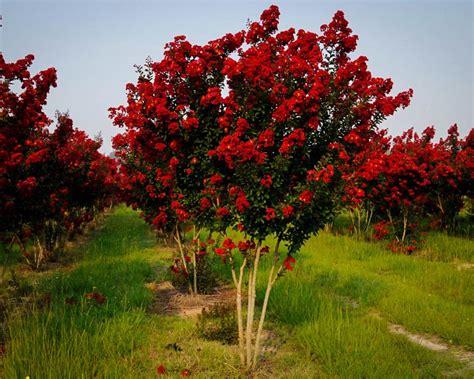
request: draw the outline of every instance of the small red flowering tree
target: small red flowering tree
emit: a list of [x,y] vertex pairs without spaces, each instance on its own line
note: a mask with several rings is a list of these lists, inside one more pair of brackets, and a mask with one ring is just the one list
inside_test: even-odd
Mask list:
[[383,190],[382,184],[383,180],[383,173],[387,164],[386,160],[390,147],[390,139],[387,135],[387,130],[372,131],[372,137],[363,139],[353,132],[347,135],[344,139],[344,143],[335,145],[333,149],[337,152],[340,162],[339,167],[344,185],[344,189],[341,195],[341,203],[342,207],[349,211],[352,223],[351,227],[352,231],[358,238],[368,234],[372,223],[378,215],[379,209],[377,209],[374,202],[374,198],[378,198]]
[[[34,57],[30,55],[13,63],[6,63],[0,54],[0,158],[1,218],[1,229],[3,239],[9,239],[22,240],[22,234],[29,234],[29,229],[23,227],[37,220],[41,223],[44,205],[48,199],[38,190],[40,171],[37,167],[40,162],[49,160],[46,144],[48,133],[47,127],[50,121],[42,111],[42,107],[46,102],[46,98],[50,88],[56,85],[56,74],[53,68],[41,72],[31,77],[28,68],[32,63]],[[16,81],[21,82],[23,92],[18,95],[11,90],[11,84]]]
[[93,220],[105,208],[112,204],[117,191],[116,184],[117,179],[116,175],[117,165],[115,160],[100,153],[99,149],[102,143],[100,139],[90,139],[86,133],[73,127],[73,121],[66,115],[58,114],[57,128],[51,133],[49,147],[50,155],[54,162],[55,171],[47,176],[53,184],[58,183],[62,184],[50,196],[50,206],[55,212],[57,224],[66,229],[67,238],[71,238],[84,224]]
[[[139,167],[149,166],[161,184],[163,175],[170,176],[170,191],[164,195],[177,216],[219,232],[224,238],[222,246],[215,246],[214,251],[230,263],[236,294],[241,362],[250,369],[256,366],[269,296],[275,282],[285,269],[292,270],[295,254],[310,235],[318,231],[333,215],[339,200],[342,184],[337,146],[352,138],[361,146],[371,139],[378,124],[397,109],[408,105],[412,90],[389,96],[392,86],[391,80],[373,77],[368,70],[365,57],[350,58],[357,41],[342,13],[338,11],[330,24],[321,26],[322,34],[291,29],[277,33],[279,12],[275,5],[261,14],[260,22],[252,22],[246,31],[230,34],[202,46],[191,45],[184,37],[178,37],[166,49],[164,61],[149,64],[149,77],[140,77],[137,85],[128,85],[128,105],[111,110],[116,125],[126,125],[128,132],[117,139],[123,140],[127,157],[143,160]],[[255,336],[254,326],[256,291],[260,259],[270,251],[263,241],[273,235],[276,241],[261,314]],[[242,294],[245,274],[247,274],[247,315],[244,328]],[[228,237],[230,228],[237,228],[245,235],[242,241],[234,241]],[[287,256],[282,261],[280,247],[285,242],[287,246]]]
[[[447,138],[431,144],[430,154],[426,153],[423,155],[426,163],[430,168],[430,176],[431,182],[429,196],[429,206],[426,213],[430,214],[436,224],[445,230],[454,229],[457,215],[463,207],[465,198],[473,198],[474,178],[474,129],[464,138],[459,137],[458,129],[456,123],[449,128]],[[434,138],[434,128],[431,132]]]
[[[110,198],[110,191],[113,187],[115,162],[99,153],[100,141],[94,141],[81,132],[72,127],[72,120],[66,115],[59,115],[56,129],[51,133],[47,127],[53,123],[45,114],[43,110],[49,90],[56,85],[56,72],[53,67],[32,76],[28,70],[33,61],[32,54],[13,63],[7,63],[0,53],[0,185],[1,237],[3,242],[19,245],[28,263],[37,268],[55,252],[61,250],[68,231],[81,225]],[[15,82],[20,83],[20,93],[16,93],[13,88]],[[31,245],[31,249],[26,249],[26,241]],[[78,220],[75,216],[80,213],[83,217]]]

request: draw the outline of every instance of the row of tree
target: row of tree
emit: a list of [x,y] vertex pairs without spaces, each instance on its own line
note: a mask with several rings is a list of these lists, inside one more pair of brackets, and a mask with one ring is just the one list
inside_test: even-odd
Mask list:
[[[339,165],[345,185],[345,192],[341,198],[343,207],[350,210],[353,230],[358,235],[370,234],[373,227],[375,239],[389,238],[393,251],[410,253],[419,246],[421,230],[436,229],[451,230],[455,228],[456,219],[466,200],[472,199],[474,194],[474,129],[464,138],[460,138],[457,127],[453,125],[448,131],[447,138],[434,142],[435,131],[433,127],[427,127],[420,136],[411,129],[392,140],[386,136],[386,131],[382,131],[365,146],[363,150],[354,154],[348,146],[338,145],[336,148],[343,162]],[[349,134],[346,139],[351,140],[350,145],[361,143]]]
[[109,205],[115,190],[117,164],[114,160],[103,155],[99,151],[102,140],[89,138],[86,133],[73,127],[73,123],[67,114],[57,114],[56,124],[52,127],[53,122],[44,112],[43,108],[47,101],[47,96],[51,88],[56,86],[56,72],[53,67],[32,75],[28,72],[34,58],[31,54],[13,63],[6,62],[0,53],[0,235],[3,245],[7,247],[18,246],[30,266],[37,268],[45,261],[51,258],[64,247],[64,243],[97,215],[104,207]]

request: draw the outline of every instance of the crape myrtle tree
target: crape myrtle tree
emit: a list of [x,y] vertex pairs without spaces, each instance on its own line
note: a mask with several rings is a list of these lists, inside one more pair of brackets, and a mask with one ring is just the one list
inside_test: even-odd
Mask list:
[[[380,185],[381,191],[372,200],[380,210],[386,214],[388,218],[384,224],[390,235],[395,237],[392,246],[394,250],[410,253],[416,249],[420,241],[420,232],[427,221],[434,227],[448,229],[453,227],[456,216],[462,208],[464,197],[469,195],[472,182],[472,165],[470,170],[468,161],[472,161],[472,148],[469,150],[468,139],[459,138],[457,126],[453,125],[448,131],[448,138],[434,142],[435,130],[432,126],[427,128],[420,135],[410,129],[398,137],[394,138],[390,152],[386,156],[386,162]],[[386,233],[379,223],[378,228],[379,232]]]
[[[387,162],[387,155],[390,150],[390,146],[391,138],[387,136],[387,129],[381,129],[375,132],[369,141],[360,141],[350,134],[345,137],[345,143],[337,146],[336,148],[339,160],[338,168],[341,173],[341,177],[344,183],[344,189],[341,199],[341,204],[344,209],[348,211],[351,218],[351,232],[359,238],[370,234],[372,223],[379,215],[380,209],[375,206],[375,199],[383,193],[382,183],[384,179],[383,175]],[[364,142],[363,147],[359,143]]]
[[392,238],[391,248],[396,251],[410,253],[416,249],[420,241],[420,233],[425,226],[446,229],[453,228],[456,216],[463,206],[465,197],[472,197],[472,139],[473,131],[464,139],[459,138],[457,126],[453,125],[448,131],[448,138],[434,142],[435,128],[429,127],[419,134],[410,129],[392,140],[386,136],[386,131],[382,130],[361,150],[352,154],[348,146],[339,147],[339,157],[345,162],[339,165],[345,185],[343,203],[353,216],[353,227],[356,234],[369,233],[371,221],[378,221],[373,226],[375,239]]
[[[448,129],[448,135],[446,139],[441,139],[435,143],[429,140],[427,145],[433,150],[430,157],[426,159],[431,171],[430,177],[431,181],[431,185],[429,194],[430,202],[430,206],[428,212],[432,217],[435,225],[445,230],[454,230],[456,222],[456,217],[465,204],[465,200],[474,198],[474,129],[471,129],[468,135],[464,138],[460,138],[457,125],[455,124]],[[425,136],[428,130],[432,139],[434,137],[434,129],[429,128],[424,133]]]
[[[157,183],[156,188],[149,187],[148,192],[157,192],[162,197],[163,211],[153,210],[165,224],[170,214],[182,221],[192,221],[198,228],[206,227],[220,234],[222,242],[213,248],[230,265],[235,286],[241,363],[250,369],[255,367],[259,354],[259,346],[270,292],[276,280],[284,271],[293,269],[294,256],[306,240],[332,218],[338,206],[343,188],[339,152],[341,146],[351,144],[350,149],[361,150],[377,131],[377,125],[401,107],[408,106],[412,90],[391,97],[392,80],[373,77],[368,70],[366,57],[352,58],[357,42],[341,11],[337,12],[330,23],[322,26],[320,34],[292,28],[278,32],[279,9],[273,5],[261,14],[260,21],[250,23],[246,30],[224,36],[203,46],[192,45],[183,37],[176,37],[174,42],[168,44],[162,61],[148,64],[147,75],[140,75],[137,85],[127,84],[128,104],[111,110],[115,123],[128,129],[115,141],[124,166],[146,168],[146,174],[137,170],[134,175],[148,175],[148,181]],[[254,330],[256,287],[260,259],[270,255],[271,264],[260,318]],[[247,302],[245,323],[242,302],[244,280],[247,284]],[[229,237],[231,229],[239,229],[242,240],[233,240]],[[264,241],[271,236],[277,241],[271,253]],[[286,257],[281,257],[280,247],[286,243]]]
[[102,141],[91,139],[83,132],[73,128],[72,121],[67,114],[57,114],[57,124],[52,132],[49,128],[53,122],[46,115],[43,110],[50,88],[56,86],[56,72],[53,67],[32,76],[28,70],[34,58],[31,54],[13,63],[7,63],[0,54],[0,181],[1,239],[7,246],[18,245],[26,260],[31,266],[37,268],[55,253],[61,251],[67,236],[75,232],[86,222],[92,220],[95,214],[107,204],[114,188],[114,180],[116,165],[115,161],[102,155],[98,150]]
[[[431,141],[434,136],[434,128],[427,128],[420,136],[411,129],[405,132],[401,136],[395,137],[389,153],[385,157],[385,163],[378,196],[372,198],[380,211],[386,215],[385,227],[390,231],[389,235],[396,238],[392,244],[392,250],[405,250],[409,253],[415,250],[419,241],[419,237],[417,232],[428,212],[437,188],[437,181],[449,175],[451,169],[448,162],[450,151],[441,146],[434,145]],[[376,227],[379,233],[384,231],[380,224]],[[446,191],[447,187],[443,187],[446,196]]]

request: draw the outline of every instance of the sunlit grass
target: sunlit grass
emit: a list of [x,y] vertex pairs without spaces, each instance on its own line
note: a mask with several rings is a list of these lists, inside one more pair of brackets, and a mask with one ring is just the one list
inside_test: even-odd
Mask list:
[[[321,232],[318,236],[311,238],[296,257],[297,263],[294,271],[286,273],[275,285],[270,300],[268,317],[282,327],[290,327],[299,348],[318,363],[323,375],[343,377],[393,377],[397,378],[414,377],[440,377],[462,365],[447,357],[415,345],[402,336],[396,336],[389,332],[389,322],[397,323],[416,333],[426,333],[440,337],[452,344],[464,346],[469,349],[474,349],[474,321],[473,274],[471,269],[459,269],[459,256],[454,253],[459,246],[473,246],[472,241],[455,237],[453,245],[436,245],[437,238],[426,242],[426,248],[437,252],[438,259],[428,258],[423,254],[413,256],[397,255],[387,250],[383,243],[368,242],[350,237]],[[264,291],[267,262],[263,259],[258,294],[261,303]],[[228,268],[216,260],[215,265],[223,277],[229,278]],[[473,374],[472,369],[466,376]]]
[[[93,239],[81,248],[83,261],[71,271],[58,271],[41,278],[36,290],[43,296],[48,294],[52,303],[44,310],[37,310],[32,314],[12,319],[9,324],[8,352],[3,362],[5,378],[27,377],[50,378],[135,377],[139,377],[149,369],[141,358],[135,356],[137,351],[148,341],[149,325],[145,309],[152,299],[152,294],[143,286],[145,282],[156,278],[155,268],[160,257],[154,248],[155,243],[147,225],[132,211],[124,207],[120,207],[108,216],[103,229],[95,234]],[[84,295],[94,291],[108,297],[104,306],[85,299]],[[66,305],[66,300],[74,303]]]
[[305,244],[295,271],[287,273],[273,289],[269,306],[270,318],[284,325],[292,325],[301,348],[315,357],[326,374],[342,377],[396,377],[438,377],[460,365],[447,357],[414,345],[404,337],[392,335],[388,328],[388,321],[402,324],[413,332],[428,333],[439,336],[451,343],[463,345],[472,350],[474,341],[472,295],[472,272],[459,272],[454,266],[413,257],[394,255],[384,250],[381,245],[359,241],[348,237],[336,237],[326,233],[322,233]]
[[[323,232],[309,241],[297,256],[297,266],[277,281],[270,299],[267,327],[273,330],[279,346],[276,354],[266,354],[255,375],[262,378],[397,378],[442,377],[463,367],[448,356],[417,346],[404,337],[389,333],[389,322],[400,324],[412,332],[436,335],[453,344],[474,348],[473,280],[471,240],[439,234],[427,235],[424,251],[414,256],[393,255],[380,244]],[[239,367],[235,346],[224,346],[217,342],[205,341],[197,337],[194,320],[149,314],[146,309],[152,300],[152,293],[143,286],[145,282],[162,280],[167,276],[168,254],[162,254],[149,228],[134,212],[124,207],[119,207],[105,219],[104,227],[95,233],[91,240],[78,250],[82,260],[69,270],[57,271],[41,276],[34,290],[41,295],[49,294],[52,301],[48,306],[12,319],[9,324],[9,339],[0,376],[7,378],[115,378],[155,378],[157,365],[165,365],[169,377],[178,377],[182,369],[188,368],[194,378],[247,377]],[[213,266],[223,280],[231,281],[229,269],[218,256],[213,256]],[[95,305],[83,296],[93,290],[108,297],[105,305]],[[262,300],[269,258],[262,259],[258,296]],[[455,377],[470,377],[474,372],[465,371]],[[75,305],[66,304],[65,299],[74,299]],[[169,347],[177,343],[180,351]]]

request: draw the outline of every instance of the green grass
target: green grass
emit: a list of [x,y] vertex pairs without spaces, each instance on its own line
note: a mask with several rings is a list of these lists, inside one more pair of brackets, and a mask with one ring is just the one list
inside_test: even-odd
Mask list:
[[[148,369],[145,362],[135,356],[136,351],[147,342],[149,324],[145,309],[153,297],[143,284],[157,277],[153,266],[158,265],[158,256],[153,238],[147,226],[135,213],[124,207],[119,207],[113,214],[108,216],[103,229],[95,234],[93,239],[79,250],[83,258],[79,265],[71,271],[56,272],[41,278],[37,286],[38,293],[51,296],[51,303],[46,310],[38,310],[28,317],[18,317],[9,323],[9,337],[8,352],[3,362],[5,378],[22,378],[28,375],[34,378],[82,378],[102,377],[113,378],[138,375]],[[84,295],[94,290],[108,297],[105,305],[97,305],[85,300]],[[67,298],[73,299],[77,304],[64,304]]]
[[[269,318],[283,328],[291,327],[294,343],[318,364],[322,375],[353,378],[378,377],[406,378],[411,377],[440,377],[462,366],[448,356],[429,351],[412,343],[402,336],[394,335],[389,332],[389,322],[397,323],[414,333],[425,333],[440,337],[452,344],[463,346],[467,349],[474,350],[474,277],[472,269],[459,269],[469,258],[468,252],[474,251],[474,241],[463,238],[432,234],[425,248],[434,253],[429,258],[425,252],[414,256],[396,255],[386,250],[382,244],[357,240],[349,236],[337,236],[323,232],[306,243],[298,256],[295,271],[286,273],[276,284],[271,295],[269,307]],[[261,304],[264,292],[267,262],[263,259],[258,295]],[[228,268],[216,261],[216,269],[228,278]],[[464,373],[465,378],[474,374],[472,370]],[[454,244],[447,243],[451,237]]]
[[343,311],[337,305],[331,310],[320,309],[321,313],[317,319],[303,325],[297,329],[296,337],[301,346],[309,355],[313,355],[321,365],[324,372],[332,377],[355,378],[394,378],[439,377],[443,371],[454,367],[446,360],[429,351],[414,345],[403,337],[391,335],[386,330],[386,323],[368,316],[353,315],[349,312]]
[[[404,337],[389,333],[388,322],[401,324],[409,331],[436,335],[451,343],[474,349],[474,311],[472,258],[473,240],[433,233],[427,236],[424,250],[414,256],[395,255],[385,250],[383,245],[356,240],[348,236],[334,236],[328,233],[321,233],[306,244],[298,256],[295,270],[284,275],[275,286],[270,299],[267,327],[273,330],[281,344],[277,353],[262,360],[255,376],[263,378],[413,378],[440,377],[456,372],[455,377],[471,377],[472,371],[458,371],[464,366],[445,354],[435,353],[413,344]],[[147,225],[131,210],[121,206],[105,219],[103,228],[95,232],[90,241],[75,251],[81,261],[70,269],[43,274],[31,281],[39,297],[49,294],[51,301],[50,305],[12,319],[9,324],[8,351],[1,362],[0,377],[11,378],[119,378],[156,378],[156,367],[163,364],[171,377],[178,377],[182,369],[187,368],[197,378],[246,377],[239,369],[236,347],[200,339],[197,335],[194,320],[150,314],[146,311],[153,294],[143,286],[146,282],[164,280],[170,261],[167,253],[160,250]],[[218,257],[213,257],[213,267],[223,280],[230,280],[229,270]],[[107,304],[95,305],[83,297],[93,290],[107,296]],[[257,298],[261,303],[268,262],[263,258]],[[74,299],[78,304],[65,305],[65,299]],[[181,351],[168,348],[170,344],[179,344]]]
[[403,378],[418,377],[439,377],[442,372],[454,369],[459,366],[448,358],[414,345],[404,337],[392,335],[388,330],[387,322],[374,316],[374,305],[379,297],[383,295],[387,288],[380,282],[353,276],[344,277],[335,270],[326,270],[319,268],[301,268],[283,278],[272,294],[270,305],[270,317],[282,324],[292,326],[300,348],[319,363],[323,371],[330,376],[337,376],[346,378],[385,377]]
[[[355,240],[349,237],[336,237],[323,233],[309,242],[305,247],[303,253],[305,266],[317,267],[324,271],[336,270],[343,282],[354,278],[367,288],[363,293],[371,297],[370,305],[378,309],[390,320],[404,325],[412,331],[435,334],[447,340],[474,349],[474,291],[474,276],[472,270],[459,270],[456,265],[430,261],[422,258],[390,254],[379,245]],[[358,301],[364,301],[364,297],[359,293],[360,289],[349,289],[341,293]],[[383,291],[373,291],[373,286],[385,288]],[[473,241],[465,241],[473,246]],[[337,284],[333,286],[340,292]]]
[[437,232],[432,232],[427,235],[425,239],[425,248],[418,254],[424,256],[429,260],[445,262],[465,261],[469,263],[474,263],[474,243],[472,239],[470,239],[459,237],[451,236],[445,233]]

